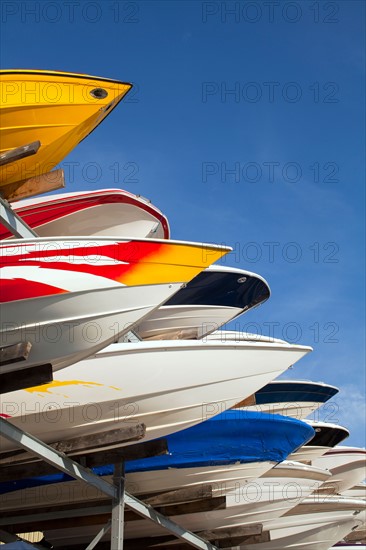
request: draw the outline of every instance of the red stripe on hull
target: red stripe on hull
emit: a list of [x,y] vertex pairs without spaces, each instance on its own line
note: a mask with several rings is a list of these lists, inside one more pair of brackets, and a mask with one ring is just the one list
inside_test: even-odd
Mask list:
[[5,279],[1,278],[0,295],[0,303],[32,298],[38,298],[42,296],[50,295],[63,294],[69,292],[65,290],[51,285],[23,279]]
[[[151,242],[132,241],[128,242],[91,246],[81,246],[73,248],[55,248],[42,250],[42,243],[33,251],[34,245],[17,245],[14,250],[13,246],[0,247],[0,254],[3,248],[9,248],[13,254],[0,256],[0,268],[19,267],[34,267],[58,270],[61,278],[63,271],[85,273],[109,279],[123,284],[123,276],[132,271],[139,264],[151,256],[157,253],[167,245]],[[8,302],[23,299],[63,293],[67,291],[58,287],[29,280],[25,278],[7,278],[4,273],[1,277],[0,296],[0,302]],[[111,265],[105,265],[104,259],[98,264],[101,258],[107,258],[111,259]]]
[[[169,239],[169,231],[167,222],[164,215],[148,205],[138,201],[132,196],[130,197],[120,193],[112,194],[107,194],[92,196],[88,195],[73,199],[68,198],[63,202],[57,203],[47,202],[32,206],[16,209],[17,212],[20,216],[30,227],[34,228],[60,219],[65,216],[90,208],[101,205],[110,204],[129,204],[149,213],[157,219],[162,225],[164,233],[164,238]],[[0,240],[10,237],[11,233],[4,227],[0,225]]]

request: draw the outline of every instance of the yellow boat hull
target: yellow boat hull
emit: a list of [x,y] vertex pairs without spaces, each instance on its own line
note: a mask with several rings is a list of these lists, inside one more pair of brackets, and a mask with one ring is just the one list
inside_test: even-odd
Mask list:
[[0,154],[39,140],[42,144],[36,154],[10,163],[0,167],[0,188],[18,182],[49,172],[71,152],[80,141],[93,131],[130,90],[132,84],[85,75],[47,71],[19,70],[2,70],[0,74]]

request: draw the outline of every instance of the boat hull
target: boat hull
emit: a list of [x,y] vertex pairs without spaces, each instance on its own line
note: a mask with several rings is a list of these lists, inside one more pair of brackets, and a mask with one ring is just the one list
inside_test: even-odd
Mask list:
[[358,519],[349,519],[336,522],[330,522],[321,524],[316,526],[300,526],[292,530],[293,534],[285,534],[278,531],[277,534],[271,530],[270,536],[275,538],[271,541],[263,543],[251,544],[237,547],[247,550],[283,550],[287,549],[302,550],[328,550],[337,542],[345,537],[353,529],[359,525]]
[[242,313],[242,309],[222,306],[170,306],[164,305],[156,311],[138,325],[136,330],[141,338],[154,340],[177,339],[200,339],[210,332],[216,330],[231,319]]
[[[127,460],[125,464],[126,482],[126,490],[135,495],[155,494],[180,489],[195,488],[197,495],[208,493],[205,484],[209,484],[213,497],[223,497],[243,487],[259,478],[274,466],[286,458],[289,452],[311,437],[312,429],[303,422],[278,416],[229,410],[224,413],[198,425],[166,437],[168,453],[143,459]],[[57,505],[64,503],[88,502],[105,499],[105,495],[90,487],[86,493],[84,483],[73,480],[63,473],[10,481],[0,483],[0,509],[20,509],[31,506]],[[110,480],[114,472],[114,464],[94,468],[93,472]],[[46,486],[57,484],[55,490]],[[51,496],[57,495],[56,502]]]
[[360,483],[343,492],[341,494],[350,498],[361,498],[366,500],[366,483]]
[[61,240],[40,238],[9,241],[0,247],[0,346],[9,346],[22,342],[28,342],[32,345],[28,359],[21,362],[1,366],[1,374],[44,364],[51,364],[54,371],[63,368],[96,352],[116,340],[132,328],[134,324],[176,292],[182,285],[226,252],[216,247],[169,241],[149,240],[115,240],[108,238],[69,237]]
[[315,460],[320,457],[328,451],[330,447],[320,446],[304,445],[299,449],[295,452],[291,454],[287,459],[306,463],[311,463]]
[[27,145],[35,141],[40,141],[41,145],[36,154],[8,164],[0,168],[0,187],[35,177],[50,171],[113,110],[131,88],[131,84],[91,76],[50,71],[14,70],[2,70],[0,74],[1,102],[0,112],[1,118],[0,138],[1,146],[0,152],[4,153],[10,150]]
[[[188,530],[195,531],[222,529],[227,529],[238,526],[244,526],[261,522],[265,530],[267,524],[283,515],[294,507],[311,493],[314,489],[320,485],[328,474],[315,469],[290,466],[286,468],[283,462],[280,467],[276,467],[269,471],[262,477],[253,482],[248,483],[242,482],[240,486],[226,496],[226,508],[214,510],[207,512],[201,512],[171,516],[172,520]],[[126,523],[126,538],[133,538],[155,536],[161,535],[162,531],[160,527],[144,520],[139,520]]]
[[[46,197],[28,199],[14,203],[14,209],[21,218],[42,237],[83,235],[116,237],[127,236],[131,238],[145,238],[168,239],[170,235],[168,220],[159,210],[146,200],[126,191],[118,189],[107,189],[95,191],[59,194]],[[8,230],[0,228],[0,240],[12,236]]]
[[8,346],[26,341],[32,344],[31,354],[28,360],[21,363],[5,365],[0,368],[1,374],[45,364],[52,364],[53,370],[56,371],[95,353],[129,331],[141,318],[148,314],[174,292],[180,289],[181,284],[127,286],[62,294],[55,300],[54,295],[27,301],[26,308],[21,300],[1,306],[1,315],[7,320],[1,325],[0,346]]
[[269,530],[271,542],[249,545],[249,550],[278,550],[282,548],[290,548],[326,550],[346,536],[354,529],[362,525],[365,520],[366,503],[360,500],[337,497],[321,497],[314,495],[304,500],[301,504],[282,517],[268,523],[266,528]]
[[268,299],[270,295],[270,290],[266,281],[257,274],[234,268],[222,266],[212,266],[201,273],[161,307],[139,324],[137,331],[142,339],[200,339],[215,331],[225,323],[259,305]]
[[366,477],[366,450],[361,448],[343,446],[339,446],[329,450],[321,457],[313,461],[313,465],[322,468],[327,469],[331,472],[332,476],[328,482],[322,487],[322,491],[328,491],[335,494],[344,492],[363,481]]
[[[114,344],[90,358],[59,371],[52,384],[6,394],[2,400],[2,413],[8,416],[11,422],[48,443],[87,434],[100,432],[128,424],[144,423],[146,427],[146,440],[161,437],[201,422],[222,412],[269,382],[312,349],[300,346],[261,344],[256,342],[236,344],[226,343],[207,343],[200,341],[169,341]],[[10,442],[0,441],[4,451],[11,447]]]
[[311,441],[290,455],[288,459],[300,462],[304,462],[313,464],[314,461],[329,451],[349,436],[349,431],[342,426],[330,423],[306,420],[306,422],[312,426],[315,431],[315,435]]
[[[240,484],[254,481],[274,466],[275,462],[266,461],[237,464],[216,465],[191,468],[180,468],[160,470],[145,472],[131,472],[126,474],[126,491],[134,495],[151,494],[186,488],[197,487],[207,483],[212,487],[212,493],[214,497],[225,496],[228,492],[232,491]],[[0,511],[42,507],[46,506],[50,507],[62,504],[74,504],[95,502],[105,499],[105,494],[95,488],[78,481],[69,481],[55,484],[47,484],[26,488],[11,492],[1,494],[0,505]],[[105,476],[106,481],[112,481],[112,476]]]
[[338,388],[321,383],[291,380],[276,380],[260,390],[253,398],[253,404],[244,407],[247,410],[258,411],[262,412],[279,414],[299,419],[304,419],[322,406],[338,392]]
[[[333,522],[331,521],[319,523],[314,526],[300,526],[294,529],[295,533],[282,535],[278,530],[277,537],[275,531],[271,531],[271,536],[276,537],[268,542],[258,542],[254,544],[235,545],[235,549],[250,550],[282,550],[286,549],[305,550],[329,550],[332,545],[343,538],[353,529],[360,525],[360,520],[354,518],[350,519],[345,519]],[[66,546],[71,543],[76,544],[86,543],[98,533],[102,526],[95,525],[86,527],[81,526],[77,528],[65,528],[61,530],[45,530],[45,537],[48,541],[61,546]],[[136,533],[135,539],[143,537],[143,533]],[[124,525],[127,527],[136,522],[130,522]],[[109,540],[108,534],[101,540]],[[161,535],[167,534],[164,530],[160,530]],[[357,546],[349,547],[356,550]],[[357,547],[361,549],[362,545]]]

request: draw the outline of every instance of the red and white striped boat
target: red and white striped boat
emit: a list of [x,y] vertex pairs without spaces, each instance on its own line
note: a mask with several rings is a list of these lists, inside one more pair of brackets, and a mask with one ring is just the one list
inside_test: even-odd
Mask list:
[[10,346],[23,342],[31,343],[30,357],[20,363],[9,363],[0,365],[0,374],[51,363],[53,370],[63,368],[100,350],[128,331],[140,320],[172,295],[207,266],[224,255],[230,249],[217,246],[162,240],[125,240],[102,237],[35,238],[5,241],[0,247],[0,347]]
[[[103,189],[94,191],[65,193],[28,199],[13,203],[13,209],[38,235],[43,237],[80,235],[81,236],[99,236],[139,238],[150,238],[167,239],[171,236],[168,220],[161,211],[144,198],[120,189]],[[0,240],[11,237],[11,233],[4,227],[0,227]]]

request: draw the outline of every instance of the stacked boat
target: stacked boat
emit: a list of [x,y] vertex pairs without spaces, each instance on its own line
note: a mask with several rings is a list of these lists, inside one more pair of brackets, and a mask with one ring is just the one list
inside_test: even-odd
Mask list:
[[[81,75],[44,71],[0,71],[1,97],[0,122],[1,152],[0,191],[13,205],[12,210],[3,200],[0,231],[0,345],[2,353],[0,368],[1,417],[48,444],[98,434],[136,424],[145,425],[142,442],[164,438],[169,454],[126,461],[126,485],[130,493],[164,504],[163,512],[185,529],[198,533],[221,548],[326,550],[348,536],[353,543],[361,541],[365,531],[366,501],[364,487],[366,450],[338,445],[348,434],[347,428],[305,419],[339,391],[325,383],[275,379],[313,350],[309,347],[259,335],[221,330],[224,325],[269,300],[269,284],[257,273],[213,264],[231,250],[222,246],[171,240],[168,218],[146,199],[120,189],[104,189],[36,197],[47,174],[114,109],[131,88],[131,84]],[[56,506],[92,506],[106,498],[95,489],[85,490],[85,485],[62,474],[0,478],[0,509],[3,514],[23,514]],[[88,525],[76,517],[63,526],[44,529],[45,538],[57,549],[85,543],[104,526],[96,515]],[[126,514],[125,536],[137,548],[167,548],[175,544],[164,539],[164,530],[156,524]],[[17,452],[10,440],[0,436],[0,467],[9,470]],[[96,475],[113,477],[114,464],[93,467]],[[180,500],[163,501],[172,491],[181,495]],[[27,101],[29,85],[36,90],[34,101]]]

